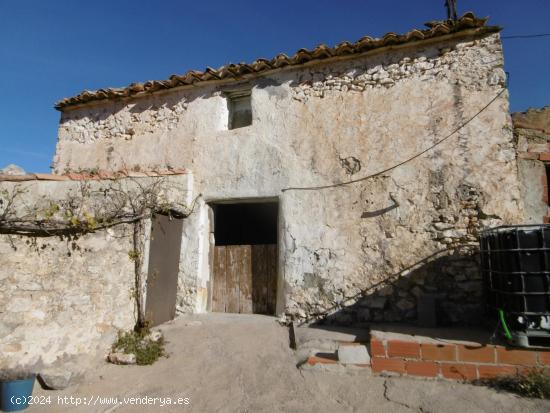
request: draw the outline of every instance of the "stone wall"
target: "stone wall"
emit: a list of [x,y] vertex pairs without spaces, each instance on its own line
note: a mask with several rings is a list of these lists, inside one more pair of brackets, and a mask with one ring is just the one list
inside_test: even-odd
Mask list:
[[132,295],[134,280],[133,264],[128,255],[132,248],[130,228],[125,226],[84,236],[78,239],[11,237],[0,235],[0,253],[2,257],[2,270],[0,274],[0,367],[48,365],[85,354],[92,355],[109,347],[118,329],[131,329],[135,323],[134,301]]
[[[472,118],[505,87],[502,48],[498,33],[475,37],[460,34],[440,41],[388,48],[361,55],[271,72],[241,84],[217,82],[129,100],[103,102],[66,110],[62,114],[55,164],[57,172],[84,169],[152,169],[165,166],[190,168],[195,176],[195,191],[203,195],[186,223],[184,244],[189,246],[180,276],[180,311],[202,311],[207,308],[205,292],[209,284],[208,239],[209,235],[208,202],[248,198],[278,198],[280,205],[278,313],[289,319],[303,320],[329,315],[328,319],[343,323],[363,322],[373,320],[415,320],[420,296],[435,293],[443,322],[465,323],[479,320],[482,293],[475,253],[479,228],[506,223],[520,223],[523,217],[507,91],[454,136],[419,158],[371,179],[356,184],[315,191],[289,190],[285,188],[315,186],[343,182],[375,173],[414,156]],[[253,122],[250,127],[228,130],[227,88],[251,87]]]
[[550,219],[548,192],[548,178],[545,165],[550,161],[550,106],[540,109],[531,109],[525,112],[513,114],[514,130],[514,135],[517,142],[518,156],[518,168],[522,194],[525,206],[526,222],[532,224],[549,223]]
[[[132,224],[121,224],[87,234],[47,235],[34,236],[9,233],[2,225],[0,238],[0,369],[22,366],[38,370],[44,366],[63,364],[65,369],[84,370],[87,362],[102,356],[112,343],[119,329],[132,329],[136,322],[136,304],[135,300],[136,280],[134,264],[131,253],[134,249]],[[188,175],[152,178],[145,177],[116,180],[89,180],[72,180],[67,177],[45,176],[26,175],[0,178],[0,221],[5,222],[6,200],[14,200],[13,218],[43,217],[59,213],[59,219],[71,219],[56,207],[68,199],[78,199],[84,188],[93,195],[83,197],[86,201],[78,205],[84,216],[93,216],[97,206],[104,207],[113,200],[103,198],[104,190],[109,187],[116,187],[134,194],[138,187],[145,187],[155,179],[165,179],[159,192],[159,200],[189,206]],[[22,193],[15,199],[11,194],[16,192]]]

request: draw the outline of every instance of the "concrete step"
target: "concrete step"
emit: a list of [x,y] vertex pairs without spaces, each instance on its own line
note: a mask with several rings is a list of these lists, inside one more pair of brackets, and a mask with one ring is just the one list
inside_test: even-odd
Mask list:
[[345,372],[353,370],[361,370],[370,372],[371,368],[370,363],[366,364],[344,364],[339,361],[337,353],[322,353],[320,352],[307,358],[307,360],[298,367],[303,370],[325,370]]
[[370,334],[365,329],[333,328],[324,328],[300,327],[292,326],[291,339],[291,343],[295,351],[298,366],[302,368],[323,367],[332,366],[362,368],[370,368],[369,341]]
[[366,345],[359,343],[341,343],[339,347],[337,352],[338,360],[341,364],[350,365],[366,366],[370,366],[371,362],[371,358]]
[[370,343],[370,335],[368,329],[362,328],[353,328],[326,326],[296,326],[294,325],[290,327],[293,331],[294,343],[294,349],[308,347],[312,348],[317,347],[329,350],[337,350],[340,343],[345,342]]

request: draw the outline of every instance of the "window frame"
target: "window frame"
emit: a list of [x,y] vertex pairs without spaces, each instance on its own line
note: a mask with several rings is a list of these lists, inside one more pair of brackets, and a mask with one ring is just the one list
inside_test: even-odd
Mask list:
[[[253,122],[252,95],[252,89],[248,87],[234,90],[224,91],[224,96],[226,97],[228,110],[228,121],[227,125],[229,130],[239,129],[251,126]],[[238,101],[244,102],[243,101],[248,102],[250,117],[245,124],[239,126],[235,126],[235,113],[236,115],[235,106]]]

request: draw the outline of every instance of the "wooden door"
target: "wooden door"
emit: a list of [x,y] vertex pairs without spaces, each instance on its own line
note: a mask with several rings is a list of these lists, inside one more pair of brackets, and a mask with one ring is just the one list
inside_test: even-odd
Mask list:
[[264,245],[238,245],[214,246],[213,288],[212,301],[212,312],[275,314],[277,282],[277,244],[266,244]]
[[162,215],[154,215],[151,224],[151,233],[145,309],[145,317],[150,326],[155,326],[173,319],[175,315],[177,292],[177,279],[178,275],[183,225],[183,219],[179,219]]

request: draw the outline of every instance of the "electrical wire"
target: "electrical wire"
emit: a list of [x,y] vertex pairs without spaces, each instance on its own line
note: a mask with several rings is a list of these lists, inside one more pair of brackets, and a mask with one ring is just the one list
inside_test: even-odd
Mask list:
[[304,187],[293,187],[283,188],[281,192],[292,191],[296,191],[319,190],[344,186],[364,181],[382,175],[399,167],[421,156],[430,151],[450,138],[470,123],[489,107],[494,102],[508,89],[504,88],[501,91],[474,115],[466,121],[457,126],[453,131],[443,138],[437,141],[432,145],[420,152],[405,160],[383,170],[367,176],[345,182],[318,186]]
[[550,33],[539,33],[541,34],[537,34],[517,35],[503,36],[500,38],[505,39],[516,39],[535,38],[546,37],[550,36]]

